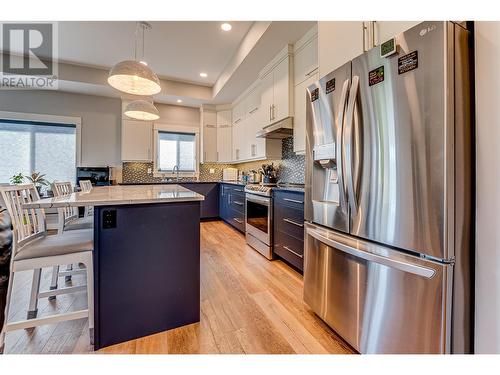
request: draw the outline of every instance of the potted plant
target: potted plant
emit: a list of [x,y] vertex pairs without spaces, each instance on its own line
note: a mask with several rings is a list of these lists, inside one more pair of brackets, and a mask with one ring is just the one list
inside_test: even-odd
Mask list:
[[41,174],[40,172],[32,171],[31,175],[29,176],[25,176],[30,182],[34,184],[40,196],[41,194],[41,190],[42,186],[47,186],[51,184],[44,178],[46,174]]
[[22,184],[24,181],[24,177],[21,172],[17,174],[13,175],[10,179],[11,184],[18,185],[18,184]]

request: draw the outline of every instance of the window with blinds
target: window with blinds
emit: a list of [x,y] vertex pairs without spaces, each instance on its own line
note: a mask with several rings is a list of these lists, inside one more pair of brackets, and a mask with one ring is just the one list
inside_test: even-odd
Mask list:
[[33,170],[46,175],[45,177],[49,182],[58,181],[70,181],[75,184],[76,176],[76,124],[66,124],[0,119],[0,183],[8,183],[13,175],[21,173],[25,176],[30,175]]

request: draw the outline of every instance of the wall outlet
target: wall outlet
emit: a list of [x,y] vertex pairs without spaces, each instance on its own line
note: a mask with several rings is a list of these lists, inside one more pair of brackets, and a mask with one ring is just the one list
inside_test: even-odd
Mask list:
[[210,168],[209,171],[210,174],[214,174],[215,173],[215,169],[214,168]]
[[147,168],[147,173],[150,174],[152,173],[152,168]]

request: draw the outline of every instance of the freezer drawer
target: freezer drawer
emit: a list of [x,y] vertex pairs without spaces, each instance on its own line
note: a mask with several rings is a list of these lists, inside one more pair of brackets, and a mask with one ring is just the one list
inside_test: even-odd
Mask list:
[[447,288],[451,281],[453,266],[425,260],[313,225],[306,224],[304,276],[304,301],[329,325],[352,346],[361,353],[445,353],[450,351],[448,328],[450,310],[445,307],[451,305],[451,294]]

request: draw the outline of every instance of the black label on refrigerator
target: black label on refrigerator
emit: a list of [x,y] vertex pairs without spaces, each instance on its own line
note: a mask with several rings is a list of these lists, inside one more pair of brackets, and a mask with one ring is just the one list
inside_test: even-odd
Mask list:
[[313,102],[319,98],[319,88],[314,89],[311,93],[311,102]]
[[335,90],[335,78],[332,79],[326,82],[326,88],[325,86],[326,94],[328,94]]
[[384,81],[384,66],[381,66],[369,72],[368,78],[369,80],[369,86],[372,86],[381,82]]
[[408,72],[417,68],[418,68],[418,51],[414,51],[399,58],[398,59],[398,75]]

